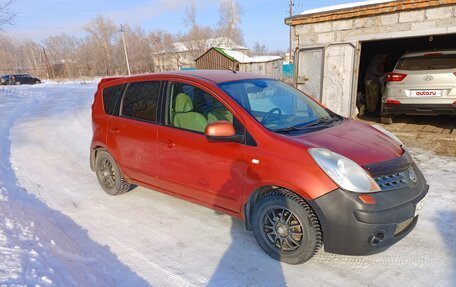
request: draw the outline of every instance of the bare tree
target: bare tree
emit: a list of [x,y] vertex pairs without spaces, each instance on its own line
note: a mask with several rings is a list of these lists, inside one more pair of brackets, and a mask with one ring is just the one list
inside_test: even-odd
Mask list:
[[98,17],[84,26],[84,30],[89,34],[86,40],[85,48],[89,50],[85,54],[93,61],[90,61],[96,64],[95,70],[98,75],[112,75],[114,71],[113,52],[114,43],[118,40],[118,29],[112,20],[99,15]]
[[240,45],[244,45],[244,40],[242,31],[240,27],[242,10],[240,6],[236,0],[221,0],[219,10],[218,33],[221,36],[225,36],[233,40]]
[[252,53],[255,55],[267,55],[268,53],[267,47],[263,44],[256,42],[253,49]]
[[209,48],[210,44],[208,40],[215,37],[216,33],[215,33],[214,29],[208,26],[202,26],[198,24],[196,19],[197,11],[194,3],[190,4],[192,5],[186,7],[186,11],[185,15],[184,22],[189,28],[188,32],[182,37],[183,45],[185,45],[193,59],[196,58],[206,51]]
[[11,0],[7,0],[9,1],[1,1],[0,4],[0,27],[6,24],[11,24],[15,16],[15,13],[10,9],[10,5],[14,2]]

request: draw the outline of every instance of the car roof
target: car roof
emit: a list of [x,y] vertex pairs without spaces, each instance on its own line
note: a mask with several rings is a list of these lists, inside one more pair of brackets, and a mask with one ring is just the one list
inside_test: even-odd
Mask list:
[[404,54],[401,58],[408,57],[425,56],[423,55],[430,54],[456,54],[456,50],[427,50],[429,51],[424,51],[412,52]]
[[166,72],[154,73],[145,75],[131,76],[123,78],[128,79],[143,78],[146,76],[154,76],[175,77],[192,78],[196,78],[210,81],[219,84],[217,83],[236,81],[248,79],[261,79],[270,78],[270,77],[253,73],[250,73],[226,70],[188,70],[184,71],[180,71]]

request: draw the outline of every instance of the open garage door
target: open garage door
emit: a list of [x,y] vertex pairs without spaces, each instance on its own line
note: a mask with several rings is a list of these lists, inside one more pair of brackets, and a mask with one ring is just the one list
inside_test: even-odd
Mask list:
[[[415,37],[411,37],[391,39],[384,39],[361,42],[361,52],[359,66],[359,72],[357,90],[361,98],[357,103],[362,103],[365,101],[364,96],[365,93],[364,78],[370,62],[378,54],[384,54],[387,56],[386,61],[384,64],[384,72],[387,73],[392,71],[400,57],[404,54],[409,52],[441,50],[452,49],[456,49],[456,34],[444,34],[440,35],[426,35]],[[377,105],[376,114],[379,118],[381,110],[381,96]]]
[[325,50],[324,73],[322,95],[323,93],[322,102],[324,104],[333,111],[341,115],[349,117],[352,115],[352,110],[354,94],[353,92],[354,80],[353,74],[356,56],[356,47],[351,43],[337,43],[328,45]]
[[319,101],[321,101],[322,78],[323,66],[324,47],[320,47],[316,48],[306,48],[298,50],[296,60],[297,58],[297,88],[302,91],[308,95],[313,97]]

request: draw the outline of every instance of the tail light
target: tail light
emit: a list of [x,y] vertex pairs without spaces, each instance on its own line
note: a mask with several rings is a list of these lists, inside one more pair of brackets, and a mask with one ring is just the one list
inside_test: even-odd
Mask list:
[[408,74],[394,73],[389,73],[387,76],[387,82],[399,82],[403,80],[407,75]]
[[396,100],[388,100],[387,99],[386,104],[393,105],[400,105],[401,103],[400,101]]

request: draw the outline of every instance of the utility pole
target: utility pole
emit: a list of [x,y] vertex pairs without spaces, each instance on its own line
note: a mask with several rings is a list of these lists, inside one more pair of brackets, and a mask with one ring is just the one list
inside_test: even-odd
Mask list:
[[129,61],[127,50],[127,48],[124,36],[124,32],[126,32],[125,26],[121,24],[120,26],[120,30],[122,38],[124,50],[126,61],[128,73],[128,75],[131,75],[131,73]]
[[[293,63],[293,55],[292,50],[293,52],[292,43],[292,36],[293,38],[292,31],[292,27],[290,24],[289,39],[289,59],[290,63]],[[293,0],[290,0],[289,5],[289,16],[292,17],[293,15],[293,7],[294,5]]]

